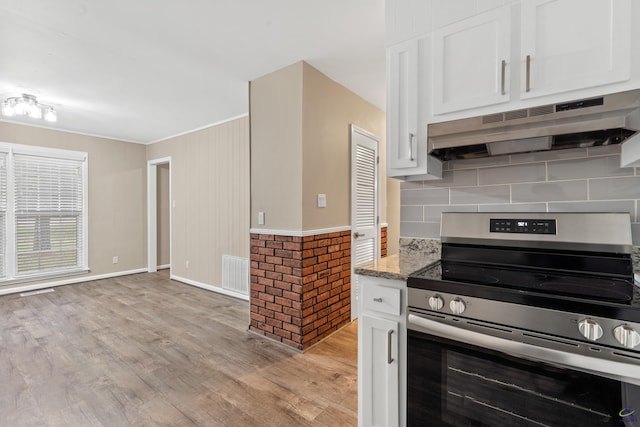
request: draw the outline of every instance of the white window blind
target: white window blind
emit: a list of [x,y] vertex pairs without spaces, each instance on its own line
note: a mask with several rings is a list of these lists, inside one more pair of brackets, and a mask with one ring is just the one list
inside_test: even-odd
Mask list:
[[87,153],[5,143],[0,143],[0,285],[88,271],[87,202]]
[[7,208],[7,152],[0,152],[0,278],[6,278],[6,252]]
[[25,154],[13,154],[15,233],[15,275],[20,276],[59,270],[82,268],[83,264],[83,232],[84,199],[83,188],[83,161],[72,159]]

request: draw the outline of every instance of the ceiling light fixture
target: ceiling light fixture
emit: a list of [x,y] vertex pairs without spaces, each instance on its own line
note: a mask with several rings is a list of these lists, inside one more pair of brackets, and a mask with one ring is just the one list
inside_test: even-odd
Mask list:
[[1,109],[2,115],[9,117],[20,116],[25,116],[36,119],[43,119],[49,122],[57,122],[57,114],[53,107],[39,103],[34,95],[24,94],[20,96],[6,98],[2,103],[2,107]]

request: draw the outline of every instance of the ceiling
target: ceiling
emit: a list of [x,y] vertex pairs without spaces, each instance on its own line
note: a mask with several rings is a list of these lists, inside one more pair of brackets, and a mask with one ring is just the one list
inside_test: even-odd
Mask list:
[[[0,0],[0,98],[27,93],[38,96],[38,101],[56,107],[59,121],[47,127],[141,143],[151,143],[248,113],[248,81],[302,60],[383,110],[385,97],[384,0],[19,0]],[[11,120],[40,126],[47,123],[26,118]]]

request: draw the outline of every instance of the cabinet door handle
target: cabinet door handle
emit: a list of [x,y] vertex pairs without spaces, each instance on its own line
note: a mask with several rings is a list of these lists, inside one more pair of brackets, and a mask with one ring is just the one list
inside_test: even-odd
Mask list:
[[416,160],[414,159],[413,150],[413,141],[415,137],[415,134],[413,133],[409,133],[409,138],[410,156],[410,160],[412,161]]
[[356,232],[354,232],[353,235],[354,238],[364,237],[365,235],[364,233]]
[[530,92],[531,87],[530,84],[530,76],[531,74],[530,69],[531,61],[531,57],[532,56],[528,55],[526,57],[526,92]]
[[387,333],[387,363],[389,364],[393,363],[394,359],[392,357],[392,335],[394,331],[391,328]]
[[506,64],[506,60],[502,60],[501,63],[501,95],[505,95],[506,94],[505,89],[505,78]]

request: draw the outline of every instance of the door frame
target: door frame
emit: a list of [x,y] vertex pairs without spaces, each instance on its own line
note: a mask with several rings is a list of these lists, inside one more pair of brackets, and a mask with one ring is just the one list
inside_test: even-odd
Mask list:
[[359,315],[358,309],[357,298],[361,292],[356,293],[353,284],[356,283],[355,278],[354,238],[355,218],[356,213],[353,207],[356,190],[355,186],[354,173],[356,167],[355,160],[355,156],[353,156],[354,146],[354,134],[357,133],[374,141],[376,145],[375,185],[375,202],[376,210],[375,241],[374,260],[380,258],[380,187],[379,183],[380,177],[380,138],[374,134],[363,129],[353,124],[350,124],[350,207],[351,241],[351,293],[350,297],[351,303],[351,320],[355,320]]
[[147,272],[156,272],[158,267],[157,262],[157,252],[158,248],[157,235],[157,166],[165,164],[169,164],[169,198],[170,202],[169,217],[169,234],[170,248],[169,254],[170,258],[169,263],[171,267],[172,255],[172,212],[173,208],[172,187],[172,177],[171,156],[147,161],[147,261]]

